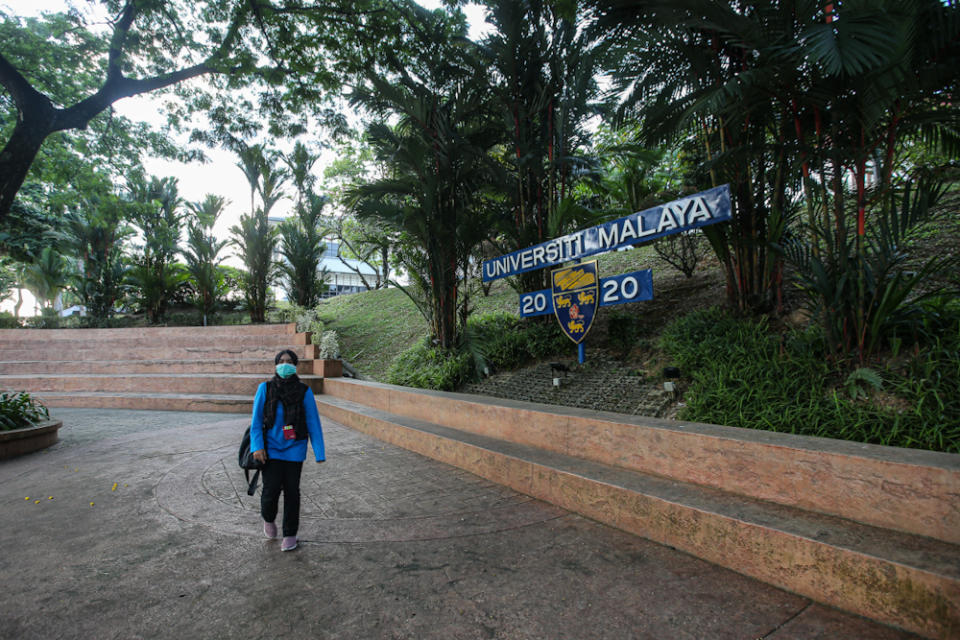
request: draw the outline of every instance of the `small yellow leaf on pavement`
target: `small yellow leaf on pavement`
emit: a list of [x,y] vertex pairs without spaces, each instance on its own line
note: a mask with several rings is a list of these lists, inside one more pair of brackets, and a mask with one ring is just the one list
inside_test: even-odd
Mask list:
[[26,499],[24,500],[29,501],[30,499],[30,497],[28,496],[24,498]]
[[39,504],[40,502],[39,498],[38,500],[35,500],[35,504]]
[[111,490],[111,491],[115,491],[117,489],[118,485],[118,483],[113,483]]
[[95,503],[94,502],[90,502],[90,506],[94,506]]

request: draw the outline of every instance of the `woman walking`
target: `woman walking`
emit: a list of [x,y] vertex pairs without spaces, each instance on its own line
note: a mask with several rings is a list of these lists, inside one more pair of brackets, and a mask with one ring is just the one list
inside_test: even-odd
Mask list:
[[261,513],[264,533],[268,538],[276,538],[278,533],[275,521],[278,511],[280,494],[284,493],[281,551],[291,551],[296,548],[300,506],[300,480],[303,462],[306,458],[308,438],[311,442],[317,464],[325,461],[325,451],[321,424],[312,390],[296,376],[297,355],[292,350],[283,350],[275,356],[276,374],[271,380],[259,384],[254,401],[250,438],[254,458],[266,464],[262,471]]

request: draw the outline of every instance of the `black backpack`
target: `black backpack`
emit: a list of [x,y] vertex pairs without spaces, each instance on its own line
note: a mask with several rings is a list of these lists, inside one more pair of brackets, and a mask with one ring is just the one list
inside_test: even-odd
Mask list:
[[[247,492],[251,497],[255,492],[261,471],[265,463],[261,463],[255,459],[250,449],[250,427],[248,426],[243,435],[240,445],[238,455],[238,461],[240,468],[244,469],[245,477],[248,483],[248,488]],[[250,475],[250,471],[255,471],[251,480]]]

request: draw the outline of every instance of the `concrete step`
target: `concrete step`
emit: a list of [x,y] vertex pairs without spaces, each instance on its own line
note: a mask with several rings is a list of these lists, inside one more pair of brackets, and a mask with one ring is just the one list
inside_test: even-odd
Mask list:
[[140,345],[136,347],[114,346],[108,343],[100,345],[93,343],[78,342],[69,348],[53,347],[39,347],[26,349],[16,348],[8,348],[0,349],[0,359],[7,361],[66,360],[89,360],[93,361],[112,360],[152,360],[165,359],[176,360],[221,359],[235,358],[244,359],[260,359],[268,363],[272,362],[276,354],[283,348],[289,348],[301,358],[305,358],[306,352],[305,345],[265,346],[247,346],[216,343],[199,346],[162,346]]
[[7,350],[24,351],[34,349],[55,349],[65,352],[77,348],[95,348],[106,347],[132,350],[144,347],[209,347],[215,345],[250,348],[270,348],[275,352],[288,347],[306,345],[309,341],[309,334],[305,333],[292,334],[180,335],[175,334],[143,337],[105,337],[98,339],[85,338],[81,336],[65,338],[0,338],[0,353]]
[[[934,638],[956,637],[960,630],[960,545],[859,522],[688,482],[561,453],[541,447],[459,429],[373,407],[331,394],[317,397],[321,414],[348,426],[599,521],[689,553],[820,602]],[[436,400],[452,394],[415,393],[424,409],[439,417]],[[541,420],[525,424],[530,432],[548,424]],[[390,390],[381,388],[380,396],[391,402]],[[752,475],[752,469],[740,468],[741,474]],[[488,420],[496,420],[496,412],[490,410]]]
[[252,411],[253,396],[245,396],[220,394],[129,393],[105,392],[45,392],[37,395],[38,399],[49,407],[107,408],[130,409],[236,413],[249,415]]
[[[0,374],[18,375],[37,374],[121,374],[154,373],[159,374],[182,373],[216,373],[257,374],[266,378],[272,376],[274,371],[273,359],[251,358],[222,358],[220,359],[201,359],[183,360],[169,359],[147,360],[96,360],[92,361],[74,360],[52,361],[46,360],[0,361]],[[298,374],[309,375],[313,368],[309,361],[303,361],[298,367]]]
[[297,334],[295,322],[283,324],[237,325],[229,325],[202,327],[145,327],[110,329],[0,329],[0,340],[38,339],[43,340],[59,340],[66,339],[80,341],[125,338],[152,338],[166,336],[197,336],[201,337],[242,335],[240,336]]
[[[127,393],[212,394],[241,395],[253,397],[259,384],[268,378],[264,375],[252,374],[85,374],[37,374],[26,376],[0,375],[0,388],[39,394],[47,392],[112,392]],[[302,381],[317,392],[321,390],[322,378],[310,375],[301,377]]]
[[324,393],[395,414],[625,469],[656,475],[767,501],[846,518],[887,529],[892,529],[960,544],[960,455],[891,447],[706,424],[675,421],[455,393],[429,391],[343,378],[331,378],[324,381]]

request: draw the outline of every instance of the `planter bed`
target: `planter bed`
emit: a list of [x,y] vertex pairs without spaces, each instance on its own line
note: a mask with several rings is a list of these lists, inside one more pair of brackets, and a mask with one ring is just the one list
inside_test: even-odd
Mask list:
[[52,445],[58,441],[58,431],[62,425],[62,420],[48,420],[33,426],[9,431],[0,431],[0,460],[10,458],[43,449]]

